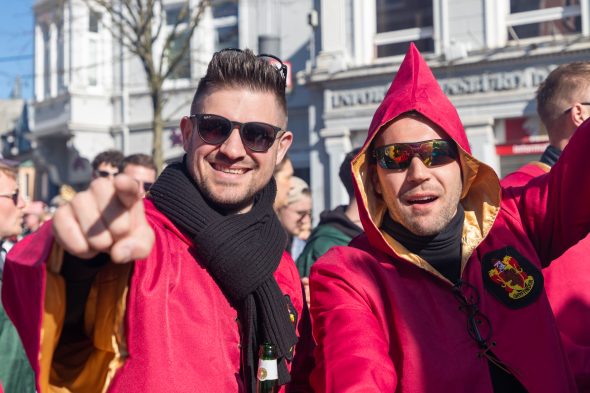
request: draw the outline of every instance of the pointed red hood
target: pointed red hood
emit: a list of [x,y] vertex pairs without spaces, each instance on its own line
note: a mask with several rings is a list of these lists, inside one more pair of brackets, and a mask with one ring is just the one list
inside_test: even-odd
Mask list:
[[384,99],[375,113],[369,129],[367,141],[371,141],[377,132],[381,130],[381,127],[404,113],[411,111],[417,111],[441,127],[467,153],[471,153],[465,132],[456,109],[443,92],[427,64],[412,42],[408,51]]
[[[393,81],[382,102],[375,113],[369,129],[367,138],[360,152],[352,163],[354,185],[362,223],[372,245],[384,251],[407,255],[410,253],[395,241],[385,239],[379,229],[386,208],[381,198],[374,192],[370,173],[375,169],[369,158],[371,144],[377,134],[392,121],[404,113],[415,111],[432,121],[448,134],[457,144],[459,148],[463,180],[462,204],[471,223],[475,222],[482,237],[488,232],[494,219],[488,215],[496,213],[500,198],[500,189],[498,177],[491,168],[472,157],[466,134],[456,109],[443,92],[430,69],[413,43],[409,49]],[[412,255],[406,258],[420,264],[419,257]]]

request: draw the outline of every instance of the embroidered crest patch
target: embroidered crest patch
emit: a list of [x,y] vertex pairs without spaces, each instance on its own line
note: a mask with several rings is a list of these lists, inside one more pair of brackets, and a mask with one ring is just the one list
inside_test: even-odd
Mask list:
[[484,255],[482,262],[482,268],[483,282],[486,289],[507,306],[514,309],[524,307],[534,302],[543,290],[543,277],[541,272],[534,265],[511,246],[508,246],[501,249],[490,252]]

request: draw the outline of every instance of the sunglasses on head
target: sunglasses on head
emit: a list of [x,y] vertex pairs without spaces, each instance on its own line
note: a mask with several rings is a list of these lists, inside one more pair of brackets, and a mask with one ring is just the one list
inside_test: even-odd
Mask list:
[[[264,60],[265,60],[276,68],[280,73],[283,79],[286,79],[288,70],[286,64],[284,64],[280,58],[271,54],[259,54],[255,56]],[[216,53],[231,52],[236,52],[243,53],[242,49],[234,48],[225,48]]]
[[16,189],[13,193],[5,194],[0,194],[0,197],[6,198],[10,198],[13,202],[15,206],[18,205],[19,195],[19,189]]
[[449,140],[437,139],[412,143],[399,143],[378,147],[373,150],[373,158],[377,161],[378,165],[384,169],[397,170],[403,170],[408,168],[413,158],[418,156],[425,166],[429,167],[443,165],[453,162],[457,159],[457,150],[454,142]]
[[258,122],[247,122],[243,123],[230,120],[222,116],[210,114],[193,114],[188,117],[196,120],[197,131],[202,140],[208,144],[219,145],[226,141],[231,134],[234,128],[238,127],[240,136],[243,144],[249,149],[255,152],[266,152],[273,144],[277,135],[281,128],[266,123]]

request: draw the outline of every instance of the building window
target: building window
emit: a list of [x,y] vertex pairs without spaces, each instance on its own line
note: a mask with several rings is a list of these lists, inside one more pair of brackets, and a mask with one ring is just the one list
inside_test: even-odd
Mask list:
[[433,15],[433,0],[376,0],[376,33],[374,42],[376,47],[376,57],[379,58],[402,55],[406,52],[410,42],[414,42],[418,49],[423,53],[434,52],[435,48],[434,42]]
[[64,66],[64,47],[63,24],[63,20],[58,24],[57,31],[57,87],[59,92],[64,91],[64,71],[65,73]]
[[238,0],[223,1],[217,1],[212,4],[213,24],[215,31],[214,51],[218,51],[225,48],[239,48]]
[[88,31],[92,33],[98,33],[99,31],[99,23],[101,18],[101,14],[95,11],[90,10],[89,15],[89,20]]
[[97,86],[98,82],[98,41],[96,37],[90,37],[89,42],[88,48],[89,54],[88,81],[89,86]]
[[[171,42],[167,49],[166,58],[169,63],[180,55],[187,39],[191,39],[188,36],[189,32],[190,10],[183,5],[177,5],[166,8],[166,24],[169,33],[175,30],[175,37]],[[191,52],[189,43],[188,49],[183,53],[180,61],[176,66],[175,70],[170,75],[170,79],[185,79],[190,78],[191,72]]]
[[509,12],[506,18],[507,34],[508,41],[517,41],[523,39],[547,36],[558,37],[573,34],[580,34],[582,31],[582,16],[580,0],[509,0]]
[[98,75],[101,59],[100,52],[101,48],[100,43],[100,34],[99,36],[100,26],[101,14],[90,9],[89,15],[88,34],[88,68],[87,73],[89,86],[98,86]]
[[51,93],[51,79],[50,42],[50,37],[49,28],[46,24],[42,26],[43,42],[43,68],[44,72],[43,79],[43,93],[45,98],[50,97]]

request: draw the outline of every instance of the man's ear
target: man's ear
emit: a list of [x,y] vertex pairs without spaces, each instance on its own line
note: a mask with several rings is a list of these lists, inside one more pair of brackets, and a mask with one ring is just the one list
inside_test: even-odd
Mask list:
[[588,118],[588,114],[586,113],[585,112],[585,106],[578,102],[573,105],[571,110],[569,113],[570,119],[575,126],[578,127]]
[[277,165],[282,161],[289,149],[293,141],[293,136],[292,132],[288,131],[286,131],[279,137],[278,144],[277,155],[277,159],[275,165]]
[[182,136],[182,138],[183,148],[186,153],[189,153],[190,141],[190,140],[192,136],[193,128],[193,123],[192,121],[189,117],[185,116],[181,119],[180,125]]
[[368,169],[370,174],[371,180],[375,193],[381,196],[382,196],[382,190],[378,174],[377,165],[371,164]]

